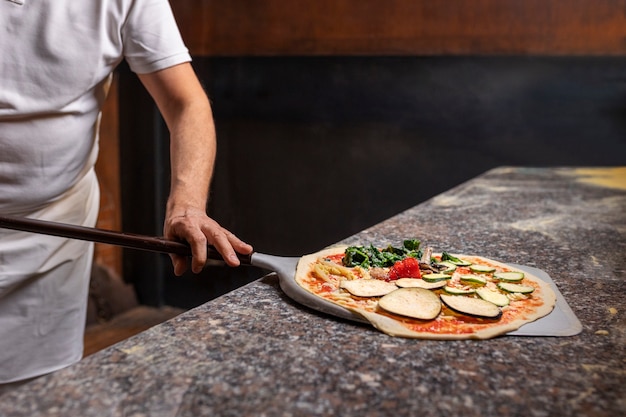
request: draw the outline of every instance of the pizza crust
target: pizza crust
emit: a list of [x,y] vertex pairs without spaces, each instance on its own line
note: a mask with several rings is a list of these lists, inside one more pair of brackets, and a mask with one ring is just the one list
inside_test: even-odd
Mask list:
[[[460,258],[479,264],[488,264],[507,271],[517,271],[525,273],[524,281],[534,286],[535,290],[532,294],[533,303],[524,304],[525,306],[533,304],[533,309],[522,313],[506,312],[511,306],[504,306],[502,318],[495,320],[486,320],[473,324],[465,325],[463,331],[454,332],[450,330],[439,331],[431,329],[422,329],[419,324],[424,322],[391,314],[383,310],[377,305],[379,297],[373,297],[366,299],[359,299],[340,288],[341,276],[337,277],[332,273],[327,276],[328,281],[310,275],[320,258],[336,258],[344,253],[347,246],[337,246],[311,254],[302,257],[298,264],[294,280],[314,297],[325,300],[340,306],[364,319],[377,329],[386,334],[397,337],[443,340],[482,339],[492,338],[518,329],[523,325],[545,316],[552,311],[556,303],[556,295],[546,282],[528,272],[522,271],[500,262],[478,256],[454,255]],[[366,270],[358,272],[367,274]],[[467,332],[468,327],[471,331]]]

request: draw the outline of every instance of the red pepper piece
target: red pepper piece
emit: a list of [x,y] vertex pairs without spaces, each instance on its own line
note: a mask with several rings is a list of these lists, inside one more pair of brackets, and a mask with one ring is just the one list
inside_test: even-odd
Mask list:
[[413,257],[409,257],[401,261],[396,262],[390,269],[387,280],[389,281],[396,280],[400,278],[421,278],[421,272],[419,266],[419,261]]

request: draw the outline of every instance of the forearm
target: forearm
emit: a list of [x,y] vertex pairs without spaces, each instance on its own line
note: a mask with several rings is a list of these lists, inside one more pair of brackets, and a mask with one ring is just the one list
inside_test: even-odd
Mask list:
[[212,174],[216,151],[216,138],[210,103],[188,63],[153,74],[138,76],[153,96],[166,123],[170,134],[171,182],[170,195],[167,208],[168,212],[183,210],[187,208],[205,209],[207,201],[209,186]]
[[167,205],[168,216],[184,215],[188,210],[205,210],[208,197],[209,188],[213,170],[216,152],[216,142],[214,125],[208,100],[200,98],[178,110],[177,115],[169,125],[171,140],[170,150],[171,166],[171,183],[170,194]]

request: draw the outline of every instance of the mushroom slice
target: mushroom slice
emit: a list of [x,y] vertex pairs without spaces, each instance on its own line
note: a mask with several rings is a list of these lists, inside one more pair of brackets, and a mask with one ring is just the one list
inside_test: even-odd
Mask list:
[[474,298],[462,296],[450,295],[445,295],[441,294],[441,299],[448,307],[457,312],[473,316],[492,318],[498,318],[503,313],[499,307],[492,303],[479,298]]
[[395,281],[395,283],[397,286],[402,288],[413,287],[428,289],[435,289],[444,287],[447,283],[447,281],[428,282],[422,279],[414,278],[401,278]]
[[401,288],[386,295],[381,298],[378,305],[386,311],[408,317],[425,320],[430,320],[436,318],[439,314],[441,310],[441,303],[437,295],[427,289],[411,287],[413,288]]
[[397,286],[393,283],[375,279],[359,279],[355,280],[342,280],[339,286],[354,295],[360,297],[371,297],[382,296],[391,292],[397,289]]
[[438,269],[434,269],[431,264],[420,261],[419,264],[420,269],[422,273],[433,273],[438,272]]
[[431,262],[432,255],[433,251],[432,247],[426,247],[423,252],[420,262],[428,264],[432,263]]

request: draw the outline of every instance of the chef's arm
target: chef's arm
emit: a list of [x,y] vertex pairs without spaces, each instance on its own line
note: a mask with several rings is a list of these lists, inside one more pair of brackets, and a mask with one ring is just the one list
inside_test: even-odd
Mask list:
[[[216,154],[216,136],[210,103],[190,64],[186,63],[152,73],[139,75],[140,80],[153,98],[164,118],[170,132],[171,174],[171,187],[166,209],[164,235],[166,239],[185,240],[192,246],[192,270],[196,273],[200,272],[207,260],[207,244],[212,244],[220,253],[228,265],[235,266],[240,264],[235,252],[249,254],[253,248],[239,239],[208,216],[206,212],[209,188]],[[183,257],[172,255],[175,273],[180,276],[187,268],[187,260]]]

